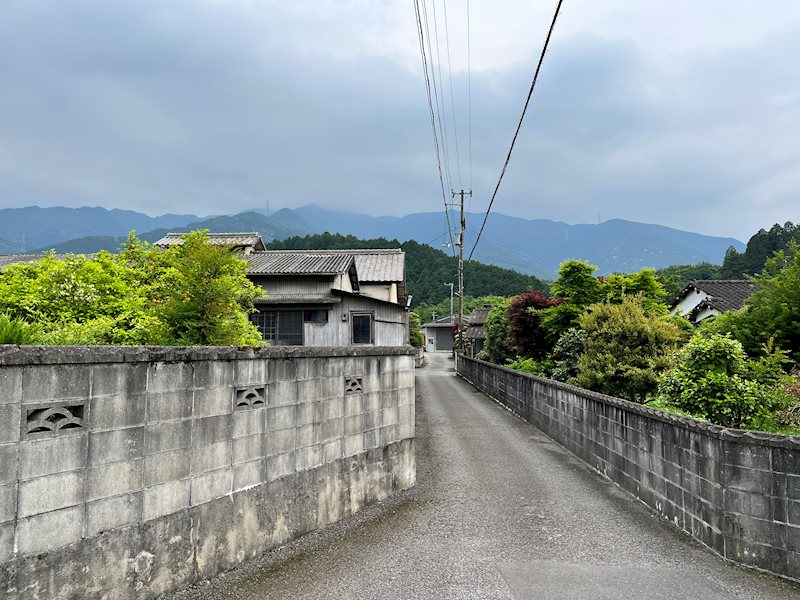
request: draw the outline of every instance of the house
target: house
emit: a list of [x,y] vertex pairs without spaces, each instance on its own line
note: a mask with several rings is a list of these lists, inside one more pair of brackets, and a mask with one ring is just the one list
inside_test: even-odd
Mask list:
[[[229,247],[245,256],[257,251],[263,251],[266,249],[260,234],[256,232],[234,233],[215,233],[209,232],[207,235],[208,240],[211,244]],[[155,242],[153,245],[158,247],[165,248],[174,245],[179,245],[183,243],[183,237],[185,233],[171,232]]]
[[482,307],[474,310],[469,317],[469,325],[465,333],[465,340],[469,341],[471,355],[474,357],[483,350],[486,340],[486,331],[485,327],[488,316],[495,305],[486,304]]
[[[427,352],[434,352],[441,351],[452,352],[454,344],[453,334],[457,320],[457,316],[447,316],[434,319],[430,322],[423,324],[422,327],[425,337],[425,347]],[[469,320],[465,316],[464,324],[468,326]]]
[[349,346],[354,345],[396,346],[408,344],[408,313],[405,294],[404,253],[399,250],[282,250],[255,252],[244,257],[250,263],[249,278],[264,290],[264,295],[254,301],[258,312],[251,316],[265,338],[273,345]]
[[728,311],[742,309],[746,300],[757,290],[757,285],[749,280],[692,280],[673,301],[670,306],[670,315],[677,315],[685,317],[695,325],[706,319]]

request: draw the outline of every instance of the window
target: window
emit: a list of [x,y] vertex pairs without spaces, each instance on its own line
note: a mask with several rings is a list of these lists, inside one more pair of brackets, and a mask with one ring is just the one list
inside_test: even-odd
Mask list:
[[304,322],[309,323],[315,323],[320,324],[328,322],[328,310],[304,310]]
[[278,346],[287,345],[303,345],[303,311],[297,310],[282,311],[270,310],[263,310],[252,315],[251,319],[260,331],[264,339],[272,345]]
[[352,314],[352,344],[369,344],[373,342],[372,319],[372,314]]

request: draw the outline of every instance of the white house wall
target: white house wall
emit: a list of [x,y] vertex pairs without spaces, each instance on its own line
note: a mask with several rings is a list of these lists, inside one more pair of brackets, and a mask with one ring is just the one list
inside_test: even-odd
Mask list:
[[708,294],[699,290],[693,290],[674,307],[670,311],[670,315],[676,315],[684,316],[692,311],[697,305],[708,297]]

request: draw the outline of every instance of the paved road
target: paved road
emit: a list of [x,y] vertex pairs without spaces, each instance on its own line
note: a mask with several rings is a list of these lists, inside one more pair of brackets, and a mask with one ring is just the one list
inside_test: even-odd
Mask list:
[[310,535],[206,585],[177,595],[180,600],[203,599],[458,599],[523,599],[714,598],[800,599],[800,587],[730,565],[671,528],[642,505],[601,478],[547,438],[455,377],[447,355],[428,355],[429,365],[418,372],[417,425],[418,484],[414,489],[317,534]]

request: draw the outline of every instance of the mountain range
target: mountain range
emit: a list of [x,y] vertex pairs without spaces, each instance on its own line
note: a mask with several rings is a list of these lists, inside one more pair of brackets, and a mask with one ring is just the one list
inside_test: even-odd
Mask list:
[[[258,231],[266,241],[325,232],[353,235],[360,238],[384,238],[402,241],[412,240],[437,247],[448,253],[453,252],[443,212],[417,213],[401,217],[378,217],[310,205],[294,209],[285,208],[268,215],[257,212],[202,218],[195,215],[170,214],[154,217],[132,211],[91,208],[47,208],[31,207],[0,210],[0,253],[15,253],[53,248],[61,252],[91,252],[103,249],[116,250],[132,228],[143,239],[154,241],[169,231],[206,228],[212,231]],[[676,264],[721,263],[727,249],[732,246],[740,251],[746,246],[738,240],[692,233],[663,226],[615,219],[596,224],[571,225],[546,219],[526,219],[492,212],[474,254],[473,259],[552,280],[560,263],[567,258],[579,258],[597,265],[599,274],[636,271],[644,267],[660,268]],[[482,214],[468,213],[465,240],[465,257],[470,254],[483,218]],[[451,214],[451,223],[457,223],[457,215]]]

